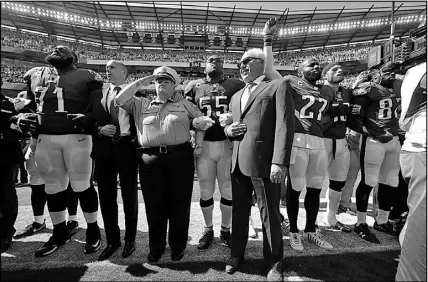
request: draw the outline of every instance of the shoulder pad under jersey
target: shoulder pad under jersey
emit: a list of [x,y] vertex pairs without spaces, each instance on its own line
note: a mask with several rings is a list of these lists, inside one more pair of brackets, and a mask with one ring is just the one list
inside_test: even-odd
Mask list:
[[89,72],[92,76],[93,80],[94,80],[101,83],[102,85],[103,81],[103,80],[101,76],[96,72],[92,70],[88,69]]
[[353,96],[360,96],[367,95],[370,91],[372,86],[373,86],[371,82],[366,82],[359,84],[352,92]]

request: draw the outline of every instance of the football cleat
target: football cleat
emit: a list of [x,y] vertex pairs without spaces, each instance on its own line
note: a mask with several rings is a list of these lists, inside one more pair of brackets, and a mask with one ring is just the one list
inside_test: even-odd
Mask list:
[[220,231],[220,239],[221,245],[226,246],[230,248],[231,246],[231,235],[230,231]]
[[72,236],[77,233],[79,224],[78,225],[78,221],[73,220],[69,220],[67,223],[67,226],[70,236]]
[[94,225],[96,226],[87,227],[89,228],[86,231],[86,244],[84,248],[84,253],[86,254],[90,254],[95,252],[99,250],[101,246],[101,234],[98,225]]
[[375,220],[373,227],[375,230],[389,234],[393,235],[397,235],[397,233],[395,229],[393,224],[388,221],[388,222],[382,224],[378,224]]
[[289,232],[289,234],[290,240],[289,238],[290,245],[293,249],[299,251],[303,251],[304,249],[301,241],[301,237],[299,233],[297,233]]
[[212,230],[208,230],[210,231],[205,231],[203,235],[199,241],[197,248],[201,250],[208,249],[211,245],[213,241],[214,235],[214,231]]
[[365,223],[361,223],[358,227],[356,223],[355,226],[354,230],[358,235],[358,236],[365,240],[373,243],[380,244],[380,242],[377,238],[375,234],[371,232],[367,224]]
[[14,239],[18,239],[33,235],[34,234],[46,228],[46,224],[45,219],[43,223],[44,224],[36,223],[38,222],[33,222],[33,223],[28,225],[25,229],[19,232],[14,236],[13,237]]
[[333,249],[333,247],[330,243],[323,239],[320,233],[318,232],[305,232],[304,234],[304,238],[315,245],[324,249]]
[[70,237],[66,238],[60,238],[56,235],[52,235],[47,242],[44,243],[43,246],[38,249],[35,253],[35,257],[37,258],[49,255],[56,251],[58,248],[67,243],[70,242]]

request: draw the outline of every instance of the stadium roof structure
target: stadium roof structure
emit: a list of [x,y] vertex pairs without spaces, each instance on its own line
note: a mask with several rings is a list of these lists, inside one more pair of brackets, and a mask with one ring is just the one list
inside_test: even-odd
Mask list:
[[[389,39],[391,34],[391,24],[394,17],[394,36],[399,37],[408,35],[409,31],[417,27],[421,21],[426,20],[427,2],[366,2],[367,8],[346,8],[346,2],[337,2],[337,9],[323,9],[323,1],[312,10],[294,10],[287,7],[287,2],[277,2],[278,10],[254,9],[246,9],[233,7],[219,7],[208,4],[204,6],[177,2],[143,2],[55,1],[1,2],[1,24],[7,26],[59,36],[114,47],[153,48],[182,48],[186,45],[204,46],[204,49],[213,49],[225,51],[242,50],[249,47],[263,47],[262,32],[265,22],[273,16],[278,18],[278,35],[273,42],[273,52],[295,50]],[[140,39],[150,33],[153,39],[160,36],[159,41],[146,42]],[[180,38],[179,45],[169,44],[165,37]],[[215,40],[222,42],[217,46],[212,46]],[[234,44],[238,41],[245,45]]]

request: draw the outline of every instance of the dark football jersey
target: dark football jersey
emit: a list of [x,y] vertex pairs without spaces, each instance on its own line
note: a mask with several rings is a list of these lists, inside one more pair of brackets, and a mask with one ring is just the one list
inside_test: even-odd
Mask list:
[[205,133],[204,140],[209,141],[219,141],[226,140],[227,138],[219,122],[219,115],[228,112],[230,100],[233,95],[240,90],[245,87],[245,83],[237,78],[233,78],[225,79],[217,83],[211,83],[204,79],[195,80],[188,83],[185,90],[185,96],[190,97],[192,102],[196,104],[205,116],[212,118],[215,122]]
[[100,76],[92,70],[82,69],[77,69],[66,72],[60,76],[47,67],[35,68],[26,73],[26,77],[31,85],[31,89],[36,97],[39,101],[38,109],[40,126],[38,132],[40,134],[65,134],[82,133],[81,129],[76,129],[71,121],[67,118],[67,114],[84,113],[88,108],[90,101],[90,93],[96,88],[101,88],[102,84],[102,80]]
[[347,128],[346,123],[348,113],[352,95],[351,90],[347,89],[348,88],[339,87],[337,92],[335,94],[334,88],[328,85],[323,85],[320,89],[321,97],[325,98],[328,102],[327,114],[331,117],[331,125],[324,129],[323,136],[327,138],[334,139],[341,139],[345,138]]
[[362,125],[366,127],[371,137],[375,137],[379,135],[390,135],[397,136],[399,127],[398,123],[400,116],[400,108],[401,98],[399,93],[394,93],[393,90],[371,82],[361,83],[356,89],[353,90],[353,103],[362,106],[363,113],[362,120]]
[[322,117],[328,105],[328,100],[320,96],[319,87],[311,85],[303,80],[297,77],[290,75],[284,77],[289,83],[293,90],[292,93],[295,106],[295,133],[301,133],[319,137],[323,137]]

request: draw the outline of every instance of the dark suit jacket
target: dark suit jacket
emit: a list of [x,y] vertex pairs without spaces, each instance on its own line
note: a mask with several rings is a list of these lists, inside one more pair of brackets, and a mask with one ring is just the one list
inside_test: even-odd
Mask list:
[[[28,138],[29,135],[21,133],[21,132],[11,128],[11,124],[17,125],[16,124],[18,112],[15,109],[14,104],[8,100],[6,96],[1,93],[1,101],[0,108],[1,108],[0,117],[0,167],[14,165],[24,162],[25,160],[20,144],[19,140],[24,138]],[[25,108],[19,112],[26,112],[27,108]]]
[[[90,109],[89,117],[92,121],[93,142],[93,146],[91,156],[95,161],[103,161],[108,160],[114,144],[112,137],[100,136],[98,133],[98,127],[103,126],[109,124],[113,124],[112,119],[110,114],[105,107],[106,105],[106,100],[110,84],[105,83],[102,90],[97,90],[92,93],[91,110]],[[130,116],[131,135],[135,135],[135,130],[132,130],[136,127],[133,123],[133,120]]]
[[264,178],[269,178],[270,174],[271,164],[275,164],[289,166],[291,150],[293,141],[294,131],[294,104],[291,93],[288,92],[289,84],[284,79],[268,80],[266,77],[253,91],[250,95],[245,108],[241,111],[241,98],[245,88],[239,91],[232,97],[229,109],[232,111],[233,122],[240,121],[247,125],[247,130],[243,137],[233,140],[232,171],[234,171],[238,163],[241,171],[245,176]]

